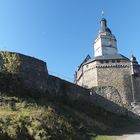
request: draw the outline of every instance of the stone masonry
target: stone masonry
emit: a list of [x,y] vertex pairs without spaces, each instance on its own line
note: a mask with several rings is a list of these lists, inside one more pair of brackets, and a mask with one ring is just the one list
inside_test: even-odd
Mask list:
[[62,98],[65,100],[65,98],[69,98],[67,99],[73,101],[81,100],[86,102],[100,107],[108,111],[115,113],[119,115],[127,115],[134,118],[138,118],[137,114],[132,112],[127,108],[123,105],[121,97],[117,89],[111,86],[100,86],[89,89],[85,88],[61,79],[60,78],[49,75],[47,70],[46,63],[42,61],[32,57],[17,53],[14,53],[19,59],[21,62],[20,69],[18,73],[23,79],[24,83],[24,85],[27,89],[31,89],[37,91],[41,91],[40,94],[43,92],[43,93],[50,94],[55,98],[57,97]]
[[[131,103],[140,101],[140,93],[139,95],[140,87],[140,66],[133,55],[131,59],[130,59],[118,53],[117,46],[117,41],[115,37],[107,26],[107,22],[105,18],[102,18],[100,23],[101,23],[100,29],[96,39],[95,38],[94,47],[94,52],[95,56],[94,58],[88,57],[88,60],[87,58],[82,62],[78,68],[78,69],[75,74],[75,82],[76,84],[86,88],[91,89],[98,86],[100,87],[107,86],[111,86],[117,89],[118,93],[121,98],[119,102],[122,102],[123,105],[127,106],[131,105]],[[107,98],[107,96],[103,95],[102,96]],[[108,94],[105,91],[104,94]]]
[[[46,86],[48,75],[47,67],[46,63],[41,60],[37,59],[33,57],[28,56],[18,53],[8,52],[14,54],[15,54],[17,58],[18,58],[21,63],[18,74],[19,74],[21,78],[22,77],[24,84],[25,87],[30,89],[34,89],[44,91],[46,91]],[[1,58],[1,54],[0,52],[0,56]]]

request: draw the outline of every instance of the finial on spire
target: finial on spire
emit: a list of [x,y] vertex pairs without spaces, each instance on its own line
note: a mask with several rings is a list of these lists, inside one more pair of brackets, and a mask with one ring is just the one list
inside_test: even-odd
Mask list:
[[101,18],[104,18],[104,11],[102,10],[101,14]]
[[133,57],[133,50],[131,50],[131,53]]

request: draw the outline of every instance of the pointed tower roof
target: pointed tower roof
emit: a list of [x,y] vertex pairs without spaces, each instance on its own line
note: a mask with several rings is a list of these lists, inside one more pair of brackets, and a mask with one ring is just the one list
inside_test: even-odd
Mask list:
[[111,34],[112,34],[111,30],[107,27],[107,20],[104,18],[102,18],[100,22],[100,26],[99,33],[101,33],[105,32]]
[[130,59],[133,64],[136,63],[134,64],[138,64],[138,63],[136,58],[133,54]]

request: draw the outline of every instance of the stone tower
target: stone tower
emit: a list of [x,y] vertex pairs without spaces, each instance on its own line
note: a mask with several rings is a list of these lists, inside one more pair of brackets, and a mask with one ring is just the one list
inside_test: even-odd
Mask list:
[[96,39],[95,38],[94,47],[94,51],[95,57],[99,56],[108,55],[112,55],[117,54],[117,42],[115,37],[112,33],[111,31],[107,26],[107,22],[105,18],[102,18],[100,22],[100,27],[99,32]]
[[123,104],[131,104],[131,102],[140,101],[140,94],[139,96],[138,92],[140,89],[140,66],[136,60],[134,56],[130,59],[126,57],[119,53],[118,54],[117,45],[117,41],[115,37],[110,30],[107,25],[107,20],[103,17],[100,22],[100,28],[96,38],[94,42],[94,57],[92,58],[88,55],[83,62],[79,65],[77,70],[75,74],[75,82],[76,84],[90,89],[96,87],[103,87],[111,86],[117,89],[122,100]]

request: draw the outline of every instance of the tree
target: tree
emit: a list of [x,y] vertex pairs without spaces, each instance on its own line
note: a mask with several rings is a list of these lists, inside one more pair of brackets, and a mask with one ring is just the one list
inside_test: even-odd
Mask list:
[[4,51],[0,52],[0,53],[2,60],[2,64],[1,68],[3,72],[12,73],[12,74],[17,73],[21,64],[21,63],[18,57],[15,53],[10,53],[6,51]]

